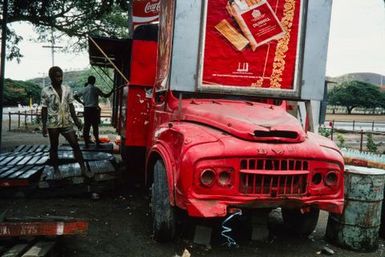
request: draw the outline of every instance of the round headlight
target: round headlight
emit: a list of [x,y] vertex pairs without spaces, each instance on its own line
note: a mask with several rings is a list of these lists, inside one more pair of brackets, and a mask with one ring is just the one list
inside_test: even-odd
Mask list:
[[220,173],[218,179],[218,183],[222,186],[229,186],[231,183],[231,173],[228,171],[223,171],[221,172]]
[[315,185],[317,185],[321,183],[322,179],[322,175],[319,173],[317,173],[313,175],[312,179],[312,183]]
[[200,180],[203,186],[209,187],[213,185],[215,179],[215,175],[216,175],[214,170],[210,169],[206,169],[202,171],[200,178]]
[[325,184],[328,186],[334,186],[336,185],[338,180],[338,176],[336,172],[335,171],[331,171],[327,173],[324,179]]

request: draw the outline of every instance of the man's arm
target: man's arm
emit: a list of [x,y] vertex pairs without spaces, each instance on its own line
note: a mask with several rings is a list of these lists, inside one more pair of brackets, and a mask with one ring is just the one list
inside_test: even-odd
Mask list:
[[79,96],[75,94],[74,97],[74,99],[83,105],[84,105],[84,103],[80,98]]
[[42,107],[41,111],[42,127],[42,131],[43,137],[47,137],[48,135],[47,124],[47,120],[48,114],[47,107]]
[[69,103],[70,112],[71,116],[75,123],[75,124],[78,128],[80,130],[82,129],[82,125],[80,121],[76,115],[75,109],[72,103],[70,105]]
[[84,105],[84,103],[81,99],[80,97],[83,95],[83,90],[85,89],[83,89],[77,92],[73,95],[74,99],[83,105]]
[[98,88],[96,89],[98,89],[98,93],[100,96],[105,97],[105,98],[110,96],[114,91],[114,89],[113,89],[108,93],[107,94],[103,92]]

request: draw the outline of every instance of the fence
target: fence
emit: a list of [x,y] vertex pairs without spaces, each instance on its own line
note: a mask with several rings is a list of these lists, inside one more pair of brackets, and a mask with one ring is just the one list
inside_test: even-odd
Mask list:
[[[371,121],[372,122],[350,121],[339,121],[337,122],[333,120],[325,122],[325,126],[320,129],[327,132],[326,135],[328,137],[332,140],[341,145],[345,144],[354,149],[358,149],[360,152],[367,151],[371,151],[378,148],[378,151],[385,151],[385,122]],[[341,133],[338,135],[350,135],[350,142],[345,142],[346,140],[340,138],[343,136],[337,136],[336,138],[336,133]],[[370,149],[370,145],[368,147],[368,143],[374,148]]]
[[[40,124],[40,120],[41,114],[39,110],[35,109],[30,109],[32,110],[27,110],[15,112],[8,112],[8,131],[12,131],[12,118],[16,116],[17,122],[17,128],[20,129],[22,125],[22,121],[23,123],[24,129],[28,129],[29,125],[38,124]],[[102,113],[101,118],[103,120],[109,120],[111,119],[111,115]],[[82,113],[77,115],[78,118],[83,118],[83,114]]]
[[375,132],[385,132],[385,120],[384,122],[378,121],[358,121],[352,120],[348,121],[340,120],[338,121],[332,120],[330,121],[325,121],[324,125],[327,127],[327,126],[342,130],[353,131],[360,131],[362,130],[368,132],[368,131]]
[[39,121],[40,114],[38,110],[30,109],[32,110],[27,110],[15,112],[14,113],[10,112],[8,114],[8,122],[9,120],[8,126],[8,130],[11,131],[12,127],[12,118],[13,116],[17,116],[17,128],[21,128],[21,122],[23,116],[23,118],[24,128],[28,128],[28,116],[31,124],[34,122],[33,119],[35,116],[35,120],[38,125]]

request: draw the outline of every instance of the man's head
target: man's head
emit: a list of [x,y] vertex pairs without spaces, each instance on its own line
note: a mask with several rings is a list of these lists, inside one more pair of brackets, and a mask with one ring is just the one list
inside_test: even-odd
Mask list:
[[88,77],[87,83],[90,84],[94,85],[96,81],[96,78],[95,77],[91,75],[91,76]]
[[49,76],[51,80],[51,84],[54,86],[60,86],[62,84],[63,78],[63,72],[61,68],[57,66],[54,66],[49,69]]

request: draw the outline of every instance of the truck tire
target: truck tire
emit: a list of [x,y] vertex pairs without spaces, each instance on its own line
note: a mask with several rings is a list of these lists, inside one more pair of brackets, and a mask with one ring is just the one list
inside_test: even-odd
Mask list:
[[157,160],[154,166],[154,178],[152,187],[151,202],[153,218],[153,229],[154,239],[159,242],[165,242],[169,241],[173,239],[175,235],[175,212],[174,208],[170,205],[170,201],[166,171],[163,163],[161,160]]
[[282,213],[283,221],[285,226],[289,231],[291,233],[302,237],[306,237],[310,235],[314,230],[317,224],[318,219],[319,215],[319,209],[312,207],[309,212],[301,213],[300,209],[282,209]]

